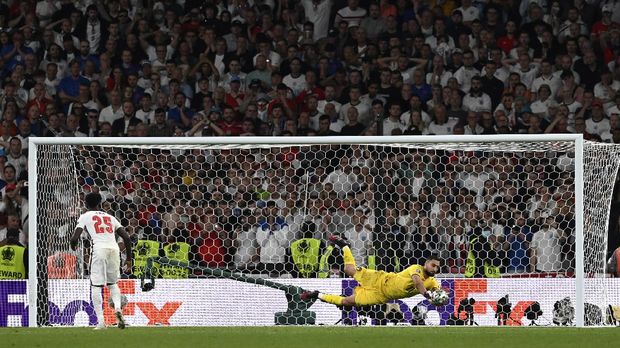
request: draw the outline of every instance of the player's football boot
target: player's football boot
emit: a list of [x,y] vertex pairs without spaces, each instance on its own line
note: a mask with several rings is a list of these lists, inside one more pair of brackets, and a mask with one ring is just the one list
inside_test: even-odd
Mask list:
[[319,294],[319,291],[303,291],[300,296],[302,300],[307,301],[313,299],[317,299]]
[[115,313],[117,321],[117,324],[118,328],[123,329],[125,329],[126,326],[124,318],[121,312],[120,311]]
[[103,330],[107,328],[105,324],[100,324],[96,325],[93,329],[94,330]]
[[342,248],[346,246],[350,246],[350,243],[344,238],[340,236],[336,235],[330,235],[328,239],[332,244]]

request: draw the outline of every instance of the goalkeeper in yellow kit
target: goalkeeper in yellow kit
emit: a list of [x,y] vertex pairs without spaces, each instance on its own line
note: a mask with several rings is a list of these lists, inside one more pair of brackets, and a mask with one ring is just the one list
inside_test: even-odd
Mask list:
[[318,298],[322,301],[339,306],[366,306],[386,303],[390,300],[400,299],[421,294],[436,305],[444,305],[434,300],[434,291],[440,289],[438,281],[433,276],[439,271],[440,259],[435,255],[430,256],[423,265],[413,265],[398,273],[371,270],[361,267],[357,267],[352,253],[347,242],[338,236],[330,236],[329,240],[340,247],[342,251],[345,265],[344,272],[348,277],[353,277],[359,284],[352,295],[346,297],[332,294],[325,294],[318,291],[306,291],[301,294],[301,298],[305,300]]

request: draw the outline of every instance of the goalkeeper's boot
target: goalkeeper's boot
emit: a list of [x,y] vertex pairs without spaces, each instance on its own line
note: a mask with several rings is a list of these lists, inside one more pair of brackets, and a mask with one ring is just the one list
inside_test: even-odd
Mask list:
[[303,291],[300,296],[302,300],[307,301],[314,299],[318,299],[319,293],[319,291]]
[[107,328],[105,324],[98,324],[92,329],[95,330],[103,330]]
[[332,244],[342,248],[346,246],[350,246],[350,243],[343,237],[336,235],[330,235],[328,239]]
[[118,328],[123,329],[125,329],[126,325],[124,318],[121,312],[120,311],[116,311],[115,314],[117,320],[117,324]]

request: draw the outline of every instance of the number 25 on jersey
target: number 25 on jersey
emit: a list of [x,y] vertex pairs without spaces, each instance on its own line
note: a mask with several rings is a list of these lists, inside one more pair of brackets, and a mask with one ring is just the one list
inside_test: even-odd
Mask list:
[[108,216],[101,217],[96,215],[95,214],[92,218],[95,224],[94,225],[95,232],[98,234],[109,233],[113,233],[111,218]]

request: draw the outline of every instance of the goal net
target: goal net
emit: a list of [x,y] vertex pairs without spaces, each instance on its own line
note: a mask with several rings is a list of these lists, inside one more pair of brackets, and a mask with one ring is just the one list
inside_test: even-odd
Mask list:
[[[133,240],[134,267],[131,274],[124,274],[119,287],[128,300],[124,312],[129,325],[265,325],[297,323],[371,325],[407,324],[448,325],[604,325],[607,305],[620,303],[620,284],[605,276],[609,209],[620,160],[617,146],[583,142],[575,136],[539,137],[416,137],[236,139],[172,139],[155,144],[153,139],[89,139],[89,145],[80,144],[78,139],[33,139],[31,171],[29,325],[92,325],[96,320],[90,298],[89,268],[90,244],[84,237],[77,251],[70,251],[68,239],[82,210],[84,193],[99,192],[105,200],[101,208],[120,219]],[[348,238],[358,267],[397,273],[437,252],[443,259],[438,280],[451,296],[448,305],[436,308],[420,295],[370,307],[339,308],[322,302],[296,307],[300,288],[347,296],[358,284],[344,275],[341,251],[327,242],[332,233]],[[143,293],[141,286],[153,277],[154,290]],[[112,310],[105,305],[106,320],[113,321]]]

